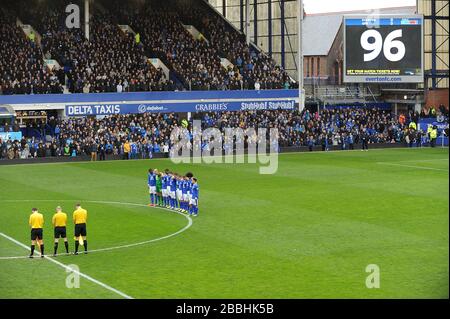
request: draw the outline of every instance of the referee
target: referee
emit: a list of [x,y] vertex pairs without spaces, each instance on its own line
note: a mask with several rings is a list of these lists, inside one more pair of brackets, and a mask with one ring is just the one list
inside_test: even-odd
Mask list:
[[36,240],[40,248],[41,254],[41,258],[45,257],[44,256],[43,230],[43,228],[44,220],[43,215],[38,212],[37,208],[32,208],[32,213],[29,218],[29,224],[31,228],[31,252],[29,256],[31,258],[33,258],[35,248]]
[[67,217],[66,213],[62,212],[62,208],[59,206],[57,207],[56,208],[56,212],[53,216],[52,221],[52,223],[54,227],[54,253],[53,257],[57,255],[58,243],[60,238],[64,239],[65,248],[68,255],[69,251],[69,250],[66,232]]
[[78,202],[75,207],[75,211],[73,213],[73,221],[75,225],[75,229],[74,233],[75,237],[75,250],[74,254],[78,256],[78,250],[80,242],[83,246],[84,244],[85,254],[87,254],[87,242],[86,237],[87,233],[86,229],[87,215],[87,211],[81,207],[81,206]]

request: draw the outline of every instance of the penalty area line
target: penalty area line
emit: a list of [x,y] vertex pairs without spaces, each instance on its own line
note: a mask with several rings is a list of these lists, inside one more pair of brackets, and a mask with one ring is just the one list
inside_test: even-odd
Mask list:
[[[121,291],[114,288],[88,275],[74,269],[58,261],[57,261],[50,257],[46,256],[44,256],[45,259],[63,268],[67,271],[73,272],[86,279],[122,297],[126,299],[134,299],[134,298],[126,294]],[[0,231],[0,236],[1,236],[8,240],[25,249],[29,251],[29,247],[13,238],[1,232]],[[38,255],[40,255],[39,251],[38,253],[37,251]]]

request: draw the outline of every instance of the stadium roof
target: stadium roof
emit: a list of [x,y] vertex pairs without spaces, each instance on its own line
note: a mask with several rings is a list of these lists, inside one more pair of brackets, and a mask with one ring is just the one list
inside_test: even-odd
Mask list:
[[303,56],[326,56],[331,48],[334,40],[341,25],[343,16],[347,14],[373,14],[377,13],[384,14],[414,14],[416,11],[416,7],[409,7],[385,8],[377,9],[369,13],[366,11],[356,11],[332,13],[305,15],[303,26],[303,43],[304,45]]

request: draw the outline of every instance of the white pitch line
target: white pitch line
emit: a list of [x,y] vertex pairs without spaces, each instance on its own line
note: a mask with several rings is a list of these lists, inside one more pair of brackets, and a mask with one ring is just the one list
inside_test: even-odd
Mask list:
[[445,169],[437,168],[425,167],[421,166],[407,165],[394,163],[382,162],[377,162],[377,164],[393,166],[405,167],[409,168],[418,169],[428,170],[441,171],[449,172],[449,170]]
[[[173,237],[185,231],[192,226],[193,222],[191,217],[180,212],[174,211],[161,207],[154,207],[156,208],[166,210],[171,212],[176,213],[184,217],[188,220],[188,224],[184,227],[176,232],[171,234],[156,238],[140,242],[117,246],[111,247],[102,248],[91,250],[89,250],[89,253],[107,251],[120,249],[143,245],[155,242]],[[114,204],[147,207],[147,205],[143,204],[122,202],[108,201],[104,201],[80,200],[80,202],[93,203]],[[27,202],[60,201],[76,201],[74,200],[53,200],[43,199],[33,200],[28,199],[24,200],[3,200],[6,202]],[[9,256],[5,257],[0,257],[0,260],[23,259],[28,258],[28,256]],[[57,255],[59,256],[71,255],[72,254],[62,253]]]
[[[100,286],[121,296],[127,299],[134,299],[134,298],[108,285],[96,279],[95,279],[88,275],[74,269],[66,265],[47,256],[44,256],[45,259],[63,268],[67,271],[73,272],[86,279]],[[29,251],[29,247],[20,242],[13,238],[1,232],[0,231],[0,235],[5,238],[25,249]],[[37,254],[40,255],[40,253]]]

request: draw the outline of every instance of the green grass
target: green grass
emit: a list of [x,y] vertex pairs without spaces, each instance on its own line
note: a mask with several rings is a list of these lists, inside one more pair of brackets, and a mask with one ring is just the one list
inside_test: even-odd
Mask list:
[[[128,205],[92,203],[86,201],[110,201],[147,204],[146,172],[149,167],[168,168],[181,172],[193,171],[200,182],[200,213],[190,228],[176,236],[140,246],[76,256],[60,256],[55,259],[65,264],[77,264],[82,272],[135,298],[449,298],[448,149],[393,149],[349,152],[281,154],[276,175],[260,175],[255,164],[174,164],[167,160],[158,160],[0,166],[0,231],[29,246],[28,216],[32,207],[37,206],[46,218],[44,236],[47,253],[52,249],[51,216],[55,206],[61,205],[70,216],[75,202],[80,200],[89,213],[88,236],[90,250],[144,241],[168,235],[182,229],[188,221],[183,216],[159,209]],[[120,296],[83,278],[79,289],[69,289],[65,287],[66,271],[48,260],[34,259],[0,260],[0,298],[120,298]],[[381,287],[376,289],[365,288],[367,264],[377,264],[380,268]],[[26,249],[0,236],[0,256],[19,256],[27,253]],[[70,245],[73,249],[73,227],[69,226]],[[24,199],[49,201],[20,201]]]

